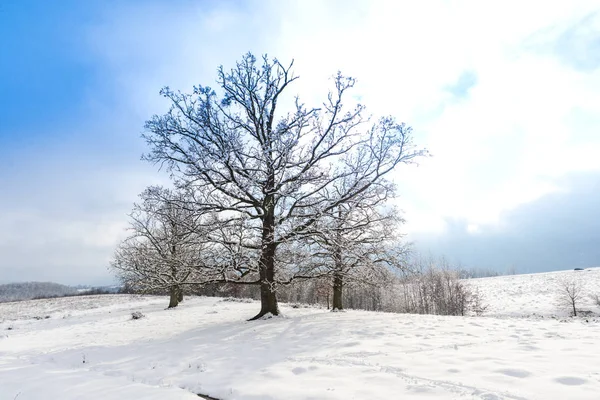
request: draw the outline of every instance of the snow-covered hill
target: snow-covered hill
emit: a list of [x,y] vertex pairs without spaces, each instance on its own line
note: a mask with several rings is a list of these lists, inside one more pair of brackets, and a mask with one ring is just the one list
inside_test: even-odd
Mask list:
[[[493,317],[447,317],[360,312],[331,313],[321,309],[281,307],[286,317],[252,322],[244,321],[258,310],[258,303],[225,302],[216,298],[190,298],[175,310],[165,310],[166,298],[117,295],[79,297],[0,304],[0,400],[68,399],[197,399],[196,392],[222,399],[464,399],[491,400],[556,399],[597,400],[600,392],[600,323],[594,319],[511,318],[507,316],[555,310],[538,305],[552,303],[552,293],[546,286],[560,274],[554,273],[473,280],[486,295]],[[598,271],[584,272],[587,282],[597,282]],[[131,320],[131,311],[142,311],[146,318]]]
[[470,279],[465,281],[471,286],[478,289],[484,298],[484,302],[488,305],[485,315],[492,316],[527,316],[531,315],[546,316],[570,316],[570,310],[560,303],[560,296],[564,291],[564,282],[575,282],[581,289],[581,298],[577,303],[577,309],[600,312],[599,308],[594,305],[590,295],[600,295],[600,268],[590,268],[580,271],[572,270],[532,274],[502,276],[487,278]]

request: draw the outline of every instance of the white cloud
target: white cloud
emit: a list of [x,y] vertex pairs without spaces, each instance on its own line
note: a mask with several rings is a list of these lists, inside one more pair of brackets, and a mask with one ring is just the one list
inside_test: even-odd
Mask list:
[[[570,116],[578,108],[591,113],[600,112],[599,70],[584,73],[562,63],[558,55],[531,50],[531,40],[552,42],[562,32],[599,7],[593,2],[505,2],[492,5],[479,2],[375,2],[294,3],[283,17],[282,28],[273,46],[286,56],[298,59],[297,67],[303,77],[301,92],[315,98],[324,91],[325,78],[339,68],[359,78],[358,90],[362,100],[374,113],[391,114],[414,125],[417,141],[427,145],[435,157],[423,161],[419,169],[403,169],[399,174],[404,195],[402,202],[411,230],[439,229],[447,216],[464,218],[472,223],[498,223],[502,212],[559,189],[552,180],[569,172],[599,169],[600,138],[578,138],[579,133]],[[473,71],[478,83],[470,90],[468,99],[454,100],[447,90],[466,71]]]
[[[507,2],[490,4],[473,1],[456,2],[318,1],[289,1],[285,2],[257,2],[241,11],[228,5],[203,13],[198,8],[186,9],[152,8],[136,15],[118,10],[97,37],[119,81],[126,80],[136,104],[149,101],[148,96],[165,82],[184,89],[197,82],[213,83],[216,64],[229,65],[245,51],[268,52],[284,61],[296,58],[296,70],[302,79],[295,88],[309,104],[321,101],[327,89],[328,78],[339,69],[360,79],[355,94],[376,114],[392,114],[414,126],[416,141],[428,147],[435,157],[423,161],[419,168],[404,168],[398,173],[403,197],[400,203],[407,213],[410,231],[441,230],[447,217],[463,218],[472,224],[498,223],[502,212],[559,189],[553,180],[567,172],[600,169],[600,160],[595,155],[600,147],[600,139],[587,137],[580,140],[571,114],[578,108],[592,114],[600,111],[599,72],[580,72],[563,63],[557,55],[537,51],[531,44],[551,43],[564,31],[599,7],[593,1],[565,2]],[[472,72],[477,81],[465,99],[456,99],[446,90],[466,71]],[[117,37],[136,38],[119,42],[120,52],[112,49]],[[114,54],[126,54],[125,58],[115,63]],[[107,29],[113,36],[104,37]]]

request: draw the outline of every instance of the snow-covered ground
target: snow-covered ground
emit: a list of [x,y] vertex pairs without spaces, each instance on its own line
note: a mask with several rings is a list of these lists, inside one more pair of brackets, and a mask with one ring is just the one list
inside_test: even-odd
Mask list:
[[[119,295],[91,296],[0,304],[0,400],[67,399],[199,399],[194,393],[202,393],[221,399],[459,399],[497,400],[548,399],[596,400],[600,398],[600,323],[596,319],[544,318],[513,317],[535,313],[555,313],[554,296],[543,286],[549,284],[551,273],[474,280],[489,301],[491,317],[445,317],[359,312],[331,313],[321,309],[281,307],[286,317],[252,322],[244,321],[258,311],[258,303],[225,302],[215,298],[189,298],[176,310],[165,310],[166,298]],[[140,310],[147,317],[132,321],[131,312]],[[600,273],[585,272],[587,282],[594,282]]]

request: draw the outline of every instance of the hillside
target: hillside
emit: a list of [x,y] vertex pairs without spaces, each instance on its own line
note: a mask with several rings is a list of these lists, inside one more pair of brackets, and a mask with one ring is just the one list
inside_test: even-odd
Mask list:
[[574,281],[582,288],[582,295],[577,308],[586,311],[600,311],[594,304],[590,296],[594,294],[600,295],[600,268],[591,268],[581,271],[571,270],[543,273],[501,276],[495,277],[471,279],[464,281],[474,288],[478,289],[484,298],[484,302],[488,305],[485,315],[490,316],[527,316],[531,315],[546,316],[557,316],[562,317],[570,315],[570,310],[559,304],[558,299],[564,291],[564,282]]

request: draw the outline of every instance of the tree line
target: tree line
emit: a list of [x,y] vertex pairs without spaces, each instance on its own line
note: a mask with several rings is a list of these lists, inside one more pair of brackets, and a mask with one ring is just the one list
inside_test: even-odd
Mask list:
[[143,137],[149,148],[143,159],[166,169],[172,179],[169,187],[150,186],[141,195],[131,214],[131,235],[118,246],[111,267],[127,287],[146,292],[166,290],[170,293],[169,307],[176,307],[187,287],[200,285],[255,286],[260,293],[261,309],[253,319],[279,314],[278,294],[294,283],[311,281],[326,282],[332,288],[332,309],[343,310],[343,289],[348,283],[376,283],[392,270],[404,268],[406,248],[399,230],[404,220],[389,202],[398,194],[390,176],[400,165],[414,163],[428,152],[414,145],[411,128],[391,117],[372,119],[362,104],[354,104],[350,94],[356,80],[338,73],[332,77],[332,87],[320,107],[310,107],[289,94],[299,77],[293,72],[293,62],[287,65],[266,56],[258,58],[248,53],[229,70],[218,67],[215,90],[208,86],[195,86],[190,94],[165,88],[160,92],[170,103],[169,110],[146,121]]
[[72,287],[51,282],[21,282],[17,283],[0,284],[0,302],[6,302],[26,300],[40,298],[58,297],[77,294],[77,290]]

